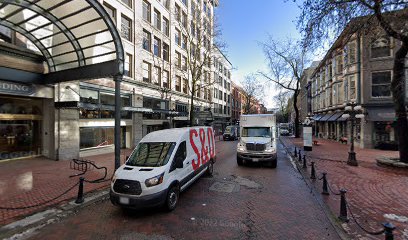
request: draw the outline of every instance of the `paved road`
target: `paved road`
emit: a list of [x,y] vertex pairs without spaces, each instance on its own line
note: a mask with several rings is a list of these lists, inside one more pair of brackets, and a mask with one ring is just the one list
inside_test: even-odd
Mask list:
[[70,216],[44,228],[30,238],[33,239],[202,239],[339,239],[301,177],[294,169],[285,154],[280,145],[278,167],[274,169],[254,165],[242,167],[237,167],[235,155],[236,142],[221,142],[217,143],[218,160],[215,166],[215,175],[211,178],[201,178],[186,191],[181,196],[179,204],[176,210],[170,213],[157,210],[139,211],[124,211],[114,206],[107,200],[97,203]]

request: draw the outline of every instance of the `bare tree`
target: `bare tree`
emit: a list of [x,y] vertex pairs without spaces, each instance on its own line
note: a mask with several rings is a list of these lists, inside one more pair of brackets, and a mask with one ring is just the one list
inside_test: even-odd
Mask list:
[[288,122],[288,108],[287,106],[289,98],[290,93],[289,91],[281,90],[280,90],[278,94],[273,97],[273,99],[277,105],[279,109],[277,113],[277,122]]
[[292,92],[294,97],[293,106],[295,113],[295,121],[294,125],[295,131],[295,137],[298,138],[300,134],[299,127],[299,110],[297,105],[298,95],[300,94],[301,86],[300,86],[302,74],[306,63],[306,50],[303,48],[299,48],[300,44],[295,39],[288,39],[285,41],[279,41],[275,40],[270,36],[266,43],[261,43],[267,62],[268,62],[269,72],[259,71],[259,74],[269,81],[273,82],[278,89],[283,89]]
[[216,59],[214,59],[215,53],[224,47],[219,38],[221,33],[214,17],[209,7],[210,1],[191,2],[190,11],[189,15],[180,8],[175,7],[174,16],[174,23],[176,27],[176,43],[181,47],[184,54],[176,53],[175,70],[178,74],[183,75],[184,79],[187,79],[189,83],[187,87],[190,100],[190,119],[189,117],[190,126],[194,125],[196,100],[200,99],[203,95],[205,100],[209,103],[212,95],[210,88],[218,79],[214,79],[211,66]]
[[244,100],[243,113],[244,114],[249,114],[256,113],[255,104],[257,103],[258,99],[262,98],[264,94],[263,91],[263,87],[259,80],[258,80],[254,74],[250,74],[246,76],[245,75],[244,81],[243,79],[242,86],[243,92],[242,92]]
[[408,22],[408,2],[399,0],[311,0],[309,1],[300,1],[302,5],[302,12],[299,18],[298,25],[304,35],[304,43],[311,46],[315,46],[320,45],[323,41],[339,36],[342,31],[347,27],[347,33],[342,33],[349,36],[355,33],[368,32],[380,28],[389,36],[400,41],[399,49],[396,51],[394,60],[393,75],[391,83],[391,88],[395,111],[396,111],[400,161],[408,163],[408,125],[406,108],[405,77],[405,59],[408,53],[408,27],[406,23]]

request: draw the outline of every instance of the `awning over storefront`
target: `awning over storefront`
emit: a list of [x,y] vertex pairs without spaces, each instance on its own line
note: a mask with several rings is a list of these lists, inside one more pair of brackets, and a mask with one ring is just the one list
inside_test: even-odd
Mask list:
[[332,113],[328,113],[326,114],[317,121],[326,121],[334,114]]
[[350,118],[343,118],[341,115],[337,120],[337,122],[341,122],[346,121]]
[[337,112],[333,114],[327,121],[331,121],[329,122],[334,121],[335,121],[341,117],[343,113],[344,112]]
[[324,114],[317,114],[313,116],[312,115],[312,119],[315,121],[318,121],[320,118],[324,116]]
[[391,121],[391,122],[396,120],[395,110],[392,108],[369,108],[368,111],[368,120],[373,121]]

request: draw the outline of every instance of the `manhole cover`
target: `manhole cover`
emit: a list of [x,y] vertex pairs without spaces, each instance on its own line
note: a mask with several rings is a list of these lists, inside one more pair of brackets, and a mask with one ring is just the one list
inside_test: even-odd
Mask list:
[[230,193],[234,191],[236,187],[236,184],[232,183],[220,182],[215,182],[209,189],[209,190],[214,191],[221,192]]

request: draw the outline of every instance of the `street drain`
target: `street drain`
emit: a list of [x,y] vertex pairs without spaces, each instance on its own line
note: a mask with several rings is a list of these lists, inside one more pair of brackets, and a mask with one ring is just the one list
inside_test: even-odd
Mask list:
[[211,191],[222,192],[227,193],[231,193],[235,191],[239,191],[239,185],[233,183],[223,182],[214,182],[209,189]]

